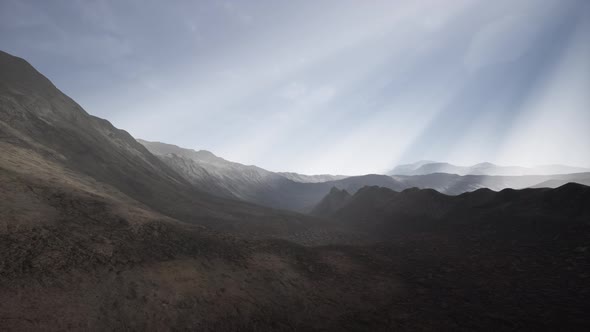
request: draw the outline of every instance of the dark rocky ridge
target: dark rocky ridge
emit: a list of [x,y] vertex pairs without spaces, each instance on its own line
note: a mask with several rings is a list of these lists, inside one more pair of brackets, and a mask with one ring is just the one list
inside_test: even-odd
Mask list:
[[504,227],[513,228],[516,233],[529,234],[535,231],[537,227],[554,227],[556,232],[563,224],[585,226],[590,220],[590,187],[574,183],[569,183],[555,189],[546,188],[517,190],[507,189],[497,192],[487,189],[483,189],[455,196],[444,195],[434,190],[413,188],[398,192],[379,187],[364,187],[343,202],[339,208],[322,216],[333,218],[356,228],[369,229],[384,239],[399,235],[406,231],[445,230],[453,233],[466,227],[472,231],[476,231],[483,227]]

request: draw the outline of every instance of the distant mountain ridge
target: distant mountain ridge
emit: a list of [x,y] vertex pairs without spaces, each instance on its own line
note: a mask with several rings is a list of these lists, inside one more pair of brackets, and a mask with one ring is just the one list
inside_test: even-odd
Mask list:
[[[348,176],[324,174],[316,175],[307,175],[291,172],[275,172],[269,171],[257,166],[240,164],[240,163],[229,161],[217,156],[211,152],[206,150],[197,150],[179,147],[175,145],[159,142],[152,142],[141,139],[136,140],[143,145],[156,156],[168,156],[175,155],[179,157],[190,159],[200,165],[210,167],[209,171],[216,171],[221,173],[231,171],[240,171],[247,175],[249,173],[255,173],[260,177],[272,177],[277,178],[277,176],[296,182],[305,183],[315,183],[338,180],[345,178]],[[226,174],[217,174],[221,176]]]
[[[363,187],[351,196],[342,194],[338,191],[331,191],[314,210],[317,216],[333,218],[351,226],[366,230],[384,238],[396,236],[401,232],[407,231],[464,229],[465,225],[469,225],[470,229],[492,227],[500,231],[530,228],[535,230],[536,224],[530,220],[542,221],[552,220],[544,226],[559,229],[563,226],[561,222],[571,225],[576,224],[587,228],[587,221],[590,216],[590,187],[575,183],[569,183],[553,189],[546,188],[493,191],[485,188],[455,196],[445,195],[434,190],[413,188],[399,191],[373,186]],[[325,208],[325,201],[329,201],[334,208],[329,209]],[[522,236],[527,236],[527,232],[522,232]]]
[[[590,185],[590,172],[569,174],[508,176],[484,175],[459,175],[446,172],[438,172],[421,175],[388,175],[371,174],[359,176],[311,175],[303,175],[295,173],[275,173],[256,166],[246,165],[225,160],[208,151],[202,150],[197,151],[159,142],[150,142],[139,139],[138,141],[171,168],[200,190],[219,196],[237,199],[275,208],[285,209],[313,214],[312,209],[334,188],[354,194],[359,189],[365,186],[377,186],[399,191],[414,187],[423,189],[430,188],[449,195],[457,195],[483,188],[487,188],[497,191],[507,188],[520,189],[530,187],[549,187],[554,188],[569,182],[574,182]],[[402,165],[400,169],[409,172],[413,166],[424,169],[442,164],[429,161],[421,161],[413,165]],[[478,167],[482,170],[494,166],[488,163],[482,163]],[[441,170],[440,167],[433,170]]]
[[396,166],[394,169],[387,173],[389,175],[423,175],[437,173],[444,173],[462,175],[499,175],[508,176],[539,175],[570,174],[575,173],[590,172],[590,168],[586,168],[563,165],[544,165],[532,167],[512,166],[502,166],[487,162],[480,163],[470,166],[459,166],[444,162],[424,161],[420,161],[415,163]]
[[573,182],[586,185],[590,185],[590,172],[582,173],[545,175],[500,176],[492,175],[461,175],[445,173],[436,173],[421,175],[408,175],[390,176],[407,188],[415,187],[423,189],[430,188],[449,195],[457,195],[483,188],[487,188],[495,191],[499,191],[507,188],[518,189],[530,188],[532,187],[539,188],[544,187],[553,188],[558,187],[569,182]]
[[306,211],[316,204],[332,186],[323,183],[345,179],[345,176],[323,175],[305,175],[294,173],[275,173],[256,166],[242,164],[226,160],[208,151],[203,150],[197,151],[159,142],[151,142],[138,139],[141,144],[198,189],[217,196],[232,198],[271,207],[299,211]]

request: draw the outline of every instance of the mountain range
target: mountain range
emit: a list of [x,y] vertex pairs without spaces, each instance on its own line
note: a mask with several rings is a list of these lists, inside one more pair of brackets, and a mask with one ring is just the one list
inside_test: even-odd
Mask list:
[[[178,147],[174,145],[157,142],[150,142],[143,140],[137,140],[151,152],[188,181],[197,187],[214,195],[237,199],[271,207],[304,211],[306,206],[313,206],[316,202],[301,201],[297,197],[305,196],[305,184],[310,184],[310,188],[321,187],[320,183],[342,179],[346,176],[320,175],[305,175],[294,173],[279,173],[268,171],[259,167],[240,164],[235,162],[231,162],[216,156],[211,152],[202,150],[198,151]],[[320,192],[321,197],[326,193]]]
[[507,188],[520,189],[530,187],[557,187],[568,182],[574,182],[590,185],[590,172],[569,174],[532,175],[520,176],[461,175],[442,173],[406,176],[390,176],[377,174],[357,176],[342,176],[324,175],[312,176],[293,173],[278,173],[269,171],[256,166],[250,166],[228,161],[204,150],[197,151],[163,143],[138,140],[153,154],[195,186],[214,195],[242,200],[270,207],[308,213],[333,187],[353,193],[365,186],[378,186],[398,190],[408,189],[413,187],[434,189],[442,193],[454,195],[483,188],[487,188],[498,191]]
[[[399,236],[405,232],[446,232],[450,230],[456,236],[456,228],[461,228],[464,233],[479,232],[481,228],[492,228],[502,232],[510,230],[519,235],[529,236],[534,232],[545,232],[550,226],[555,233],[569,227],[584,229],[590,226],[587,222],[590,214],[590,187],[574,183],[569,183],[554,189],[545,188],[517,190],[507,189],[497,192],[484,188],[454,196],[444,194],[432,189],[409,188],[400,192],[376,186],[362,188],[352,195],[345,191],[334,188],[314,209],[314,214],[323,217],[332,218],[369,231],[385,240]],[[524,232],[521,228],[529,228]]]
[[393,175],[424,175],[436,173],[445,173],[461,175],[488,175],[501,176],[542,175],[566,174],[577,173],[590,172],[590,168],[586,168],[561,165],[545,165],[532,167],[510,166],[501,166],[486,162],[480,163],[470,166],[459,166],[448,163],[429,161],[421,161],[410,164],[399,165],[386,174]]
[[[476,330],[554,329],[583,330],[590,328],[585,312],[590,302],[587,284],[590,192],[588,186],[568,182],[588,179],[588,173],[553,176],[505,176],[434,174],[411,176],[368,175],[352,177],[312,176],[270,172],[260,168],[229,162],[206,151],[193,151],[161,143],[140,141],[101,118],[90,115],[24,60],[0,51],[0,298],[0,323],[0,330],[196,330],[211,331]],[[495,191],[477,186],[510,185],[559,187]],[[432,186],[448,192],[474,191],[452,196],[419,186]],[[287,210],[313,212],[308,215]]]

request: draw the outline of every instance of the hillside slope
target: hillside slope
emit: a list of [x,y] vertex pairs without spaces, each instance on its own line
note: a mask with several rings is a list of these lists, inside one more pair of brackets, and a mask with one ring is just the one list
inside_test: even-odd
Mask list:
[[[236,200],[219,198],[206,193],[204,188],[196,187],[150,152],[125,131],[116,128],[107,121],[88,114],[77,104],[58,90],[52,83],[23,60],[0,52],[0,138],[5,150],[12,150],[12,154],[3,153],[3,159],[15,171],[27,162],[19,159],[23,156],[30,156],[42,164],[51,162],[71,173],[86,177],[101,184],[106,185],[132,200],[166,216],[185,222],[202,225],[238,234],[268,236],[291,234],[294,229],[304,231],[309,227],[315,227],[316,222],[303,216],[292,213],[271,210]],[[59,179],[61,174],[48,175]],[[32,176],[36,174],[37,169],[31,169]],[[253,227],[243,227],[249,224]]]

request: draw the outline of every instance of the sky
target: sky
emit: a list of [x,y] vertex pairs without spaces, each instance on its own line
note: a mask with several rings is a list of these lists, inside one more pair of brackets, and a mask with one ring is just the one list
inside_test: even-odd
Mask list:
[[421,0],[409,1],[313,0],[167,1],[137,0],[0,0],[0,49],[27,60],[90,113],[106,119],[138,138],[175,144],[187,148],[208,150],[226,159],[278,171],[293,171],[306,174],[328,173],[349,175],[386,172],[396,165],[427,159],[466,165],[487,161],[505,165],[565,164],[590,167],[590,0]]

